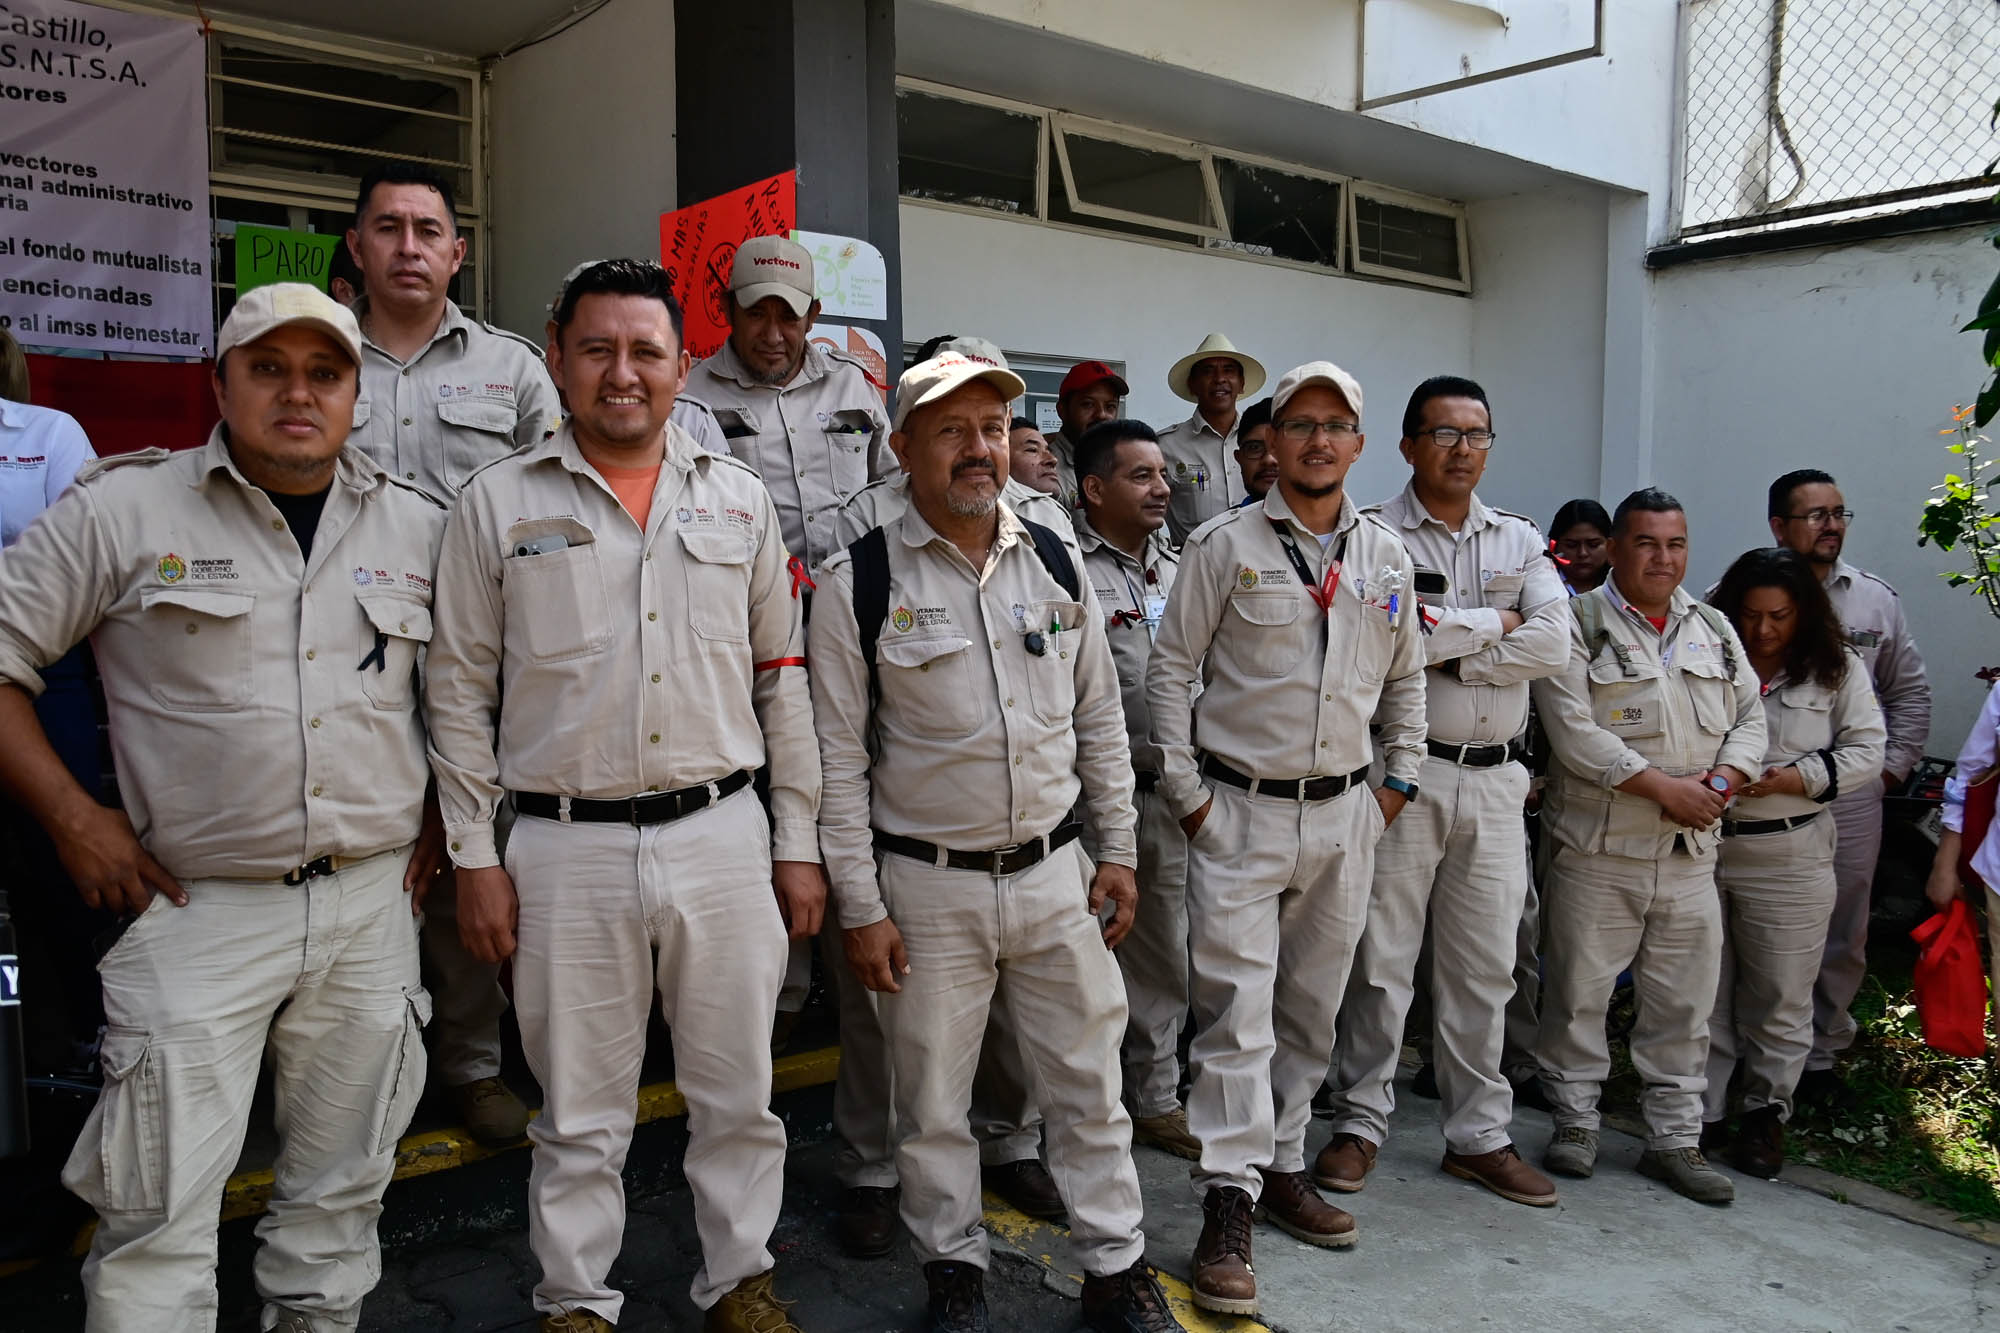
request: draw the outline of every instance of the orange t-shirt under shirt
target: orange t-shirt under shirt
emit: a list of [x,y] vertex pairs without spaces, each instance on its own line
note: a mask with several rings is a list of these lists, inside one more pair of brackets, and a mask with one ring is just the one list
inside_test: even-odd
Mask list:
[[617,467],[600,463],[592,464],[643,532],[646,527],[657,480],[663,460],[646,467]]

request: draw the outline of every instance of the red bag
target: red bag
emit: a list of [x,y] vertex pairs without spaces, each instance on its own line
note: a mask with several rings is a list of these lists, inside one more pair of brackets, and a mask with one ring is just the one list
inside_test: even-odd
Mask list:
[[1972,861],[1988,833],[1996,812],[1996,795],[2000,795],[2000,783],[1995,780],[2000,774],[2000,765],[1989,768],[1969,781],[1963,807],[1961,845],[1958,867],[1960,881],[1982,891],[1989,888],[1972,869]]
[[1926,1044],[1948,1054],[1970,1058],[1982,1057],[1986,1051],[1985,1026],[1987,991],[1976,926],[1969,906],[1961,897],[1911,932],[1911,938],[1921,947],[1914,974],[1915,998]]

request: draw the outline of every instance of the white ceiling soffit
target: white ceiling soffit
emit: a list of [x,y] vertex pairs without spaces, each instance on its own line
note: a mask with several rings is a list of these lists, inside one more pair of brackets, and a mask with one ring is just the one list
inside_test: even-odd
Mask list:
[[494,54],[560,24],[568,15],[591,8],[596,0],[347,0],[332,6],[321,0],[224,0],[208,7],[218,18],[225,14],[249,20],[310,27],[379,42],[394,43],[462,57],[476,57]]
[[1507,155],[1185,69],[1168,70],[1141,57],[927,0],[897,0],[897,73],[1173,135],[1205,144],[1263,155],[1437,197],[1470,202],[1541,189],[1576,178]]

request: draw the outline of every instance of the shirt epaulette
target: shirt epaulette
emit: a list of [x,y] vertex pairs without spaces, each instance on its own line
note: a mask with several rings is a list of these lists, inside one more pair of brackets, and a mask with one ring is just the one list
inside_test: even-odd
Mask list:
[[[549,431],[541,441],[516,447],[508,452],[482,462],[467,474],[460,486],[461,494],[477,476],[498,464],[518,457],[529,450],[542,447],[557,431]],[[430,493],[396,478],[393,473],[388,473],[390,479],[428,496]]]
[[1885,580],[1869,571],[1857,568],[1854,569],[1858,576],[1878,584],[1893,596],[1900,597],[1896,589]]
[[1494,506],[1487,505],[1488,513],[1501,517],[1520,521],[1535,529],[1539,533],[1540,529],[1533,519],[1521,514]]
[[447,502],[414,482],[397,476],[383,469],[381,475],[389,484],[411,493],[427,501],[441,511],[448,511],[450,506]]
[[117,468],[140,463],[152,464],[168,460],[175,456],[175,452],[158,446],[136,451],[102,456],[86,462],[78,471],[74,479],[74,484],[85,484]]
[[[1183,549],[1201,539],[1209,532],[1236,520],[1245,513],[1250,511],[1240,507],[1230,507],[1201,524],[1189,533],[1183,544]],[[1260,505],[1252,508],[1261,515],[1264,511]]]
[[539,361],[544,357],[545,349],[525,336],[483,320],[477,322],[479,327],[485,331],[496,336],[518,344],[527,350]]
[[1379,517],[1387,502],[1376,502],[1359,508],[1357,512],[1361,514]]
[[754,480],[761,490],[762,486],[762,478],[753,467],[731,455],[719,455],[703,451],[694,460],[696,467],[706,463],[712,466],[726,466],[739,470]]
[[820,344],[819,349],[828,361],[843,364],[856,370],[873,384],[873,376],[868,366],[856,356],[844,350]]

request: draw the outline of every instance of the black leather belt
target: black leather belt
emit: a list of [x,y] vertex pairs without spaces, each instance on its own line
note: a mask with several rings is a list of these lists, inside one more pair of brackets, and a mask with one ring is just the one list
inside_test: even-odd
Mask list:
[[1366,779],[1369,770],[1364,766],[1347,775],[1293,779],[1265,779],[1253,778],[1238,771],[1211,755],[1203,758],[1202,771],[1205,775],[1255,795],[1269,796],[1287,800],[1315,802],[1333,799]]
[[930,842],[874,830],[873,841],[876,849],[944,868],[981,871],[997,876],[1018,874],[1032,867],[1080,836],[1081,823],[1067,822],[1044,837],[1020,844],[986,851],[961,851],[942,848]]
[[1525,762],[1525,748],[1517,743],[1499,744],[1471,744],[1455,745],[1427,738],[1427,748],[1430,755],[1444,759],[1464,767],[1477,768],[1495,767],[1511,761]]
[[[749,785],[752,774],[739,770],[712,784],[702,784],[681,789],[614,800],[559,796],[542,793],[518,792],[513,794],[519,814],[563,822],[619,823],[644,826],[674,821],[713,805]],[[563,810],[563,801],[568,800],[567,814]]]
[[285,885],[294,887],[301,886],[311,879],[331,875],[344,866],[353,863],[359,858],[326,855],[297,867],[281,876]]
[[1723,820],[1720,836],[1727,837],[1751,836],[1784,832],[1808,824],[1819,816],[1824,811],[1814,811],[1783,819],[1759,820]]
[[1135,775],[1135,790],[1140,793],[1146,793],[1154,791],[1157,787],[1160,775],[1154,770],[1136,770]]

